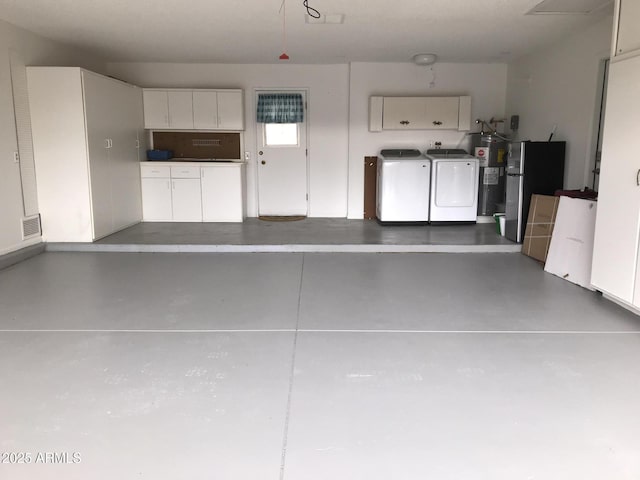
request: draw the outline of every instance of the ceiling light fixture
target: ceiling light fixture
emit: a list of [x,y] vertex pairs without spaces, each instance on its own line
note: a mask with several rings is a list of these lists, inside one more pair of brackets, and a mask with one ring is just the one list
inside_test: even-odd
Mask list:
[[428,53],[424,54],[417,54],[413,56],[413,62],[417,65],[424,66],[433,65],[437,60],[437,55],[432,53]]

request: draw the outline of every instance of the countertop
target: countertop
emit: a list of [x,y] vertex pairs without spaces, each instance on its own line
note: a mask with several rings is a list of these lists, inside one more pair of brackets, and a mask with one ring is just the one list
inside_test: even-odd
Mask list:
[[218,160],[212,159],[208,160],[194,159],[170,159],[172,160],[154,161],[141,161],[140,165],[165,166],[225,166],[236,165],[240,166],[246,164],[246,162],[238,160]]

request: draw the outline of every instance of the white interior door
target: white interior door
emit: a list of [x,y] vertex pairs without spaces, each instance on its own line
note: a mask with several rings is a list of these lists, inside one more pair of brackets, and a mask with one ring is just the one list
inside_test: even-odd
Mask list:
[[[307,215],[308,210],[307,169],[307,110],[305,107],[304,122],[292,124],[274,124],[256,123],[258,182],[258,212],[260,216],[280,216]],[[284,92],[280,91],[274,93],[301,93],[306,107],[306,91]],[[270,92],[256,92],[256,106],[258,93],[272,93]]]

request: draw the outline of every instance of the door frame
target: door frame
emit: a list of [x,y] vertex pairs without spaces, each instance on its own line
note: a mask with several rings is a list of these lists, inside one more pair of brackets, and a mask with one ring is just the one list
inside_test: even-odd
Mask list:
[[310,183],[310,161],[311,153],[309,108],[310,100],[310,93],[308,87],[255,87],[253,90],[253,107],[252,111],[253,125],[255,136],[254,142],[255,150],[254,160],[255,174],[255,187],[254,191],[255,199],[255,207],[256,217],[259,217],[260,206],[259,187],[260,189],[259,168],[259,160],[257,152],[259,151],[259,139],[257,133],[258,127],[257,116],[258,94],[263,93],[304,93],[305,97],[305,122],[306,148],[306,192],[307,197],[306,206],[306,217],[309,213],[311,200]]

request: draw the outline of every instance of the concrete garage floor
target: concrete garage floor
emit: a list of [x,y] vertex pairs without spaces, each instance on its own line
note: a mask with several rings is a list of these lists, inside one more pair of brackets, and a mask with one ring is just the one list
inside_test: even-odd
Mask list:
[[496,233],[495,224],[419,226],[381,226],[376,221],[318,218],[308,218],[300,221],[286,222],[268,222],[249,217],[242,223],[141,223],[109,236],[92,244],[47,244],[48,251],[116,251],[139,252],[343,252],[519,252],[521,247]]
[[515,254],[179,254],[45,253],[0,271],[0,453],[67,453],[70,463],[0,464],[2,480],[148,479],[319,480],[529,479],[632,480],[640,479],[640,319],[596,294],[545,273],[534,260]]

